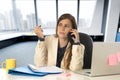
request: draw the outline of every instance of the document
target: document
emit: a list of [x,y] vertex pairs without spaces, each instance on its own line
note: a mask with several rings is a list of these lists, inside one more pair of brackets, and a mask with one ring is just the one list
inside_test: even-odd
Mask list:
[[55,66],[49,66],[39,67],[29,64],[28,66],[33,72],[37,72],[48,73],[62,73],[64,71],[62,69]]

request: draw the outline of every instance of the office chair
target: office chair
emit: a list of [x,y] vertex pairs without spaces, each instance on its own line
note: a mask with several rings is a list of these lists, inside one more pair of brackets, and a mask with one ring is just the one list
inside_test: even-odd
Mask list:
[[88,35],[84,33],[79,33],[80,43],[82,43],[85,47],[84,56],[84,60],[83,69],[90,69],[91,68],[92,54],[93,42],[92,38]]

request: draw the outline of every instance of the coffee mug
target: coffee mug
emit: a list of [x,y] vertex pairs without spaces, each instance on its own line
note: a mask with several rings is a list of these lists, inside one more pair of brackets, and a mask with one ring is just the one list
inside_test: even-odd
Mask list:
[[7,72],[9,69],[16,68],[16,59],[6,59],[6,61],[3,61],[2,64],[2,68],[5,68]]

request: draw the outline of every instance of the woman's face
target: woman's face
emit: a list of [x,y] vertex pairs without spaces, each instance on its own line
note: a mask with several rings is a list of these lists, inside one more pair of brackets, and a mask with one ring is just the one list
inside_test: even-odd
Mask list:
[[57,32],[59,38],[67,38],[67,34],[72,30],[72,25],[70,20],[68,19],[64,19],[60,21],[58,25]]

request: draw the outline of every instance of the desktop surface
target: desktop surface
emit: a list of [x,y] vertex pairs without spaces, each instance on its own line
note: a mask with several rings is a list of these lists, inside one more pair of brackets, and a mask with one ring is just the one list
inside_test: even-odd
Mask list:
[[90,77],[83,75],[82,75],[72,72],[69,71],[64,73],[59,74],[55,74],[47,75],[42,77],[36,76],[28,76],[14,75],[6,74],[6,73],[5,69],[0,69],[0,80],[120,80],[120,75],[114,75],[104,76],[94,77]]

